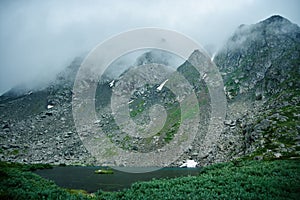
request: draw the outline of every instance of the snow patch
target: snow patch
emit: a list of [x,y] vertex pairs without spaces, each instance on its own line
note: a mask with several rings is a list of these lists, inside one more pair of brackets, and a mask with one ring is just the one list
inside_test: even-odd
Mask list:
[[110,82],[109,85],[111,87],[115,86],[114,85],[115,80],[114,80]]
[[195,168],[198,163],[193,160],[186,160],[188,161],[180,166],[180,167]]
[[164,86],[168,80],[169,79],[166,80],[162,83],[161,84],[158,88],[157,86],[157,90],[160,91],[161,91]]
[[129,104],[133,102],[135,100],[131,100],[127,103]]
[[50,109],[54,107],[53,105],[47,105],[47,109]]

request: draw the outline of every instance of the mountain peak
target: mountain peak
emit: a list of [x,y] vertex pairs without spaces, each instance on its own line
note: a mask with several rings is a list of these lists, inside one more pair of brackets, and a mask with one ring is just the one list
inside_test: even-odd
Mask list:
[[279,15],[272,15],[272,16],[264,20],[263,20],[259,23],[258,24],[269,26],[267,25],[292,25],[292,22],[285,18]]
[[267,20],[274,20],[272,21],[281,20],[288,20],[280,15],[272,15],[272,16],[266,19]]
[[274,15],[256,24],[239,26],[227,43],[223,50],[220,51],[214,60],[224,74],[225,85],[228,91],[232,91],[228,96],[233,98],[234,96],[251,90],[253,91],[259,88],[267,95],[272,95],[282,89],[282,84],[279,86],[278,82],[283,82],[291,79],[292,76],[296,76],[298,67],[295,63],[297,63],[299,59],[300,31],[299,27],[285,18],[279,15]]
[[272,15],[272,16],[262,21],[263,22],[267,23],[278,22],[286,22],[291,23],[289,20],[279,15]]

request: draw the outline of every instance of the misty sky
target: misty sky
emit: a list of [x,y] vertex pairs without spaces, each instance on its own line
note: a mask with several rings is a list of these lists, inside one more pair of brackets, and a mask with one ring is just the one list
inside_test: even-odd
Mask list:
[[0,94],[18,84],[29,82],[36,84],[41,84],[51,79],[72,61],[74,57],[82,55],[88,52],[100,42],[114,35],[134,28],[147,27],[157,27],[170,29],[181,32],[194,39],[205,48],[216,49],[229,37],[240,24],[253,24],[274,14],[279,14],[300,25],[299,1],[295,0],[224,0],[195,0],[177,1],[173,0],[159,1],[142,0],[138,1],[129,0],[117,1],[110,0],[92,1],[72,1],[66,0],[62,1],[56,0],[49,1],[29,0],[0,0]]

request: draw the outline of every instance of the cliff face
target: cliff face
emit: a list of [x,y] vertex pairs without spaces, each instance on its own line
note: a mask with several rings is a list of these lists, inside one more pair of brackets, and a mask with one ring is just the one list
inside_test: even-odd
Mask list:
[[229,102],[228,111],[228,119],[226,123],[228,127],[225,132],[239,137],[232,145],[236,145],[232,155],[249,155],[258,159],[266,158],[269,159],[283,157],[299,157],[299,121],[300,123],[299,112],[300,56],[300,28],[286,19],[280,16],[273,16],[254,25],[244,25],[240,26],[229,40],[225,46],[216,56],[214,61],[220,69],[223,76],[226,94]]
[[223,74],[228,98],[232,99],[241,94],[252,92],[256,93],[256,98],[259,99],[272,95],[292,87],[296,87],[299,81],[299,72],[300,28],[286,19],[280,16],[273,16],[254,25],[242,25],[238,28],[222,50],[218,53],[214,60]]
[[[174,165],[180,165],[184,160],[191,158],[203,165],[224,161],[246,156],[252,159],[271,159],[283,157],[299,157],[300,127],[300,93],[299,89],[300,79],[300,28],[281,16],[273,16],[254,25],[241,25],[215,57],[214,61],[222,74],[226,96],[228,101],[227,117],[224,123],[225,128],[215,145],[204,156],[200,149],[203,145],[200,135]],[[1,160],[23,162],[65,163],[70,164],[79,163],[83,164],[94,163],[93,159],[80,140],[75,130],[72,113],[72,88],[76,73],[81,63],[81,59],[75,59],[73,63],[63,72],[58,75],[56,80],[49,86],[37,91],[28,91],[19,93],[11,91],[0,97],[0,154]],[[167,122],[160,133],[148,139],[131,138],[119,131],[111,114],[110,99],[114,88],[120,85],[126,73],[113,81],[106,76],[98,85],[95,104],[99,119],[97,123],[109,138],[121,148],[131,151],[147,152],[165,145],[171,140],[178,129],[180,118],[180,109],[176,97],[166,87],[162,87],[158,93],[159,84],[140,86],[132,96],[129,104],[130,116],[137,123],[146,125],[150,117],[143,112],[156,103],[165,106],[168,115]],[[191,66],[188,61],[177,68],[177,72],[182,74],[194,88],[202,113],[210,113],[209,97],[205,83]],[[170,57],[157,57],[156,53],[147,52],[137,60],[137,64],[148,64],[154,61],[160,64],[169,64]],[[163,83],[171,72],[162,70],[159,83]],[[151,81],[150,72],[144,70],[139,74],[146,80]],[[200,116],[205,124],[209,118],[209,114]],[[141,84],[135,81],[131,84]]]

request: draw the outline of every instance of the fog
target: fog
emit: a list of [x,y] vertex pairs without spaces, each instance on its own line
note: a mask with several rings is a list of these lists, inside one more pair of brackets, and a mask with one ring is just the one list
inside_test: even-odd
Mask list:
[[134,28],[147,27],[157,27],[175,30],[192,38],[209,51],[213,52],[218,49],[240,24],[253,24],[274,14],[279,14],[287,18],[294,23],[300,24],[299,1],[295,0],[284,1],[274,0],[247,0],[243,1],[235,0],[224,1],[220,0],[204,1],[199,0],[183,1],[178,0],[154,1],[145,0],[137,1],[126,0],[122,1],[72,1],[66,0],[62,1],[56,0],[49,1],[19,0],[14,1],[2,0],[0,4],[0,94],[19,84],[28,83],[31,87],[45,84],[72,61],[77,56],[83,56],[99,43],[114,35]]

